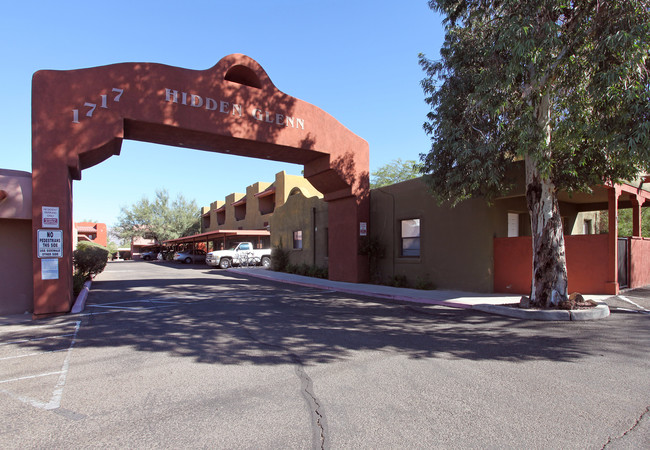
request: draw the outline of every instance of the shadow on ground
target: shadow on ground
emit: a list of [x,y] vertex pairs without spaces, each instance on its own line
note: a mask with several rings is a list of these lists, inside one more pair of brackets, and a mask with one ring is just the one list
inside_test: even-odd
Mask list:
[[[647,317],[625,317],[625,326],[620,326],[624,316],[595,322],[534,322],[489,315],[474,311],[408,304],[275,283],[217,270],[203,269],[214,276],[209,278],[192,277],[192,272],[184,272],[185,278],[120,281],[97,281],[93,285],[75,348],[128,346],[143,352],[164,352],[206,363],[273,365],[299,361],[305,365],[343,360],[358,351],[390,352],[414,358],[432,358],[517,361],[537,360],[570,361],[607,352],[640,354],[650,341]],[[24,346],[40,348],[44,343],[29,341]]]

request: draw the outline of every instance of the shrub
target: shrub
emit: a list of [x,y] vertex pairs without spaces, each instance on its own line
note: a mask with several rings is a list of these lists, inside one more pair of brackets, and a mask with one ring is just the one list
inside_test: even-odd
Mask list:
[[73,289],[74,297],[76,298],[79,294],[83,288],[83,286],[87,278],[87,277],[79,273],[75,273],[74,275],[73,273]]
[[108,259],[109,252],[106,248],[100,245],[88,242],[79,242],[77,248],[73,253],[73,263],[76,273],[83,277],[84,281],[89,277],[93,276],[100,273],[105,269]]
[[408,281],[406,276],[404,275],[395,275],[386,283],[390,286],[397,287],[408,287]]
[[428,275],[421,275],[416,278],[415,285],[414,284],[415,289],[426,290],[431,290],[435,289],[435,287],[434,283],[429,280]]
[[289,251],[284,249],[282,246],[282,241],[281,238],[278,245],[273,247],[271,254],[271,270],[281,272],[286,271],[287,267],[289,264]]
[[381,279],[381,275],[379,267],[379,261],[385,257],[385,248],[381,241],[375,236],[367,236],[360,241],[359,250],[359,254],[368,256],[369,260],[369,270],[371,283],[379,283]]

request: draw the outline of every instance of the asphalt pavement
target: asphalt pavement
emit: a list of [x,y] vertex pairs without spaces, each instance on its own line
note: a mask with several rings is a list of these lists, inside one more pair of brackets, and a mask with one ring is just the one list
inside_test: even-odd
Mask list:
[[[541,322],[489,314],[474,309],[415,302],[257,278],[248,273],[181,265],[134,262],[112,263],[92,284],[83,313],[35,321],[4,323],[0,328],[0,448],[197,448],[650,448],[650,378],[650,324],[648,314],[612,307],[612,315],[601,320],[576,322]],[[628,291],[626,298],[643,307],[645,300]]]

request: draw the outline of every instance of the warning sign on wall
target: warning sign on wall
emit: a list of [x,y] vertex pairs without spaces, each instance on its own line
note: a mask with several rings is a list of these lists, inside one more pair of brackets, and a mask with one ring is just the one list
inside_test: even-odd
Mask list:
[[59,228],[59,207],[54,207],[42,206],[42,226],[46,228]]
[[62,230],[45,230],[39,229],[37,232],[38,258],[63,258],[63,243]]

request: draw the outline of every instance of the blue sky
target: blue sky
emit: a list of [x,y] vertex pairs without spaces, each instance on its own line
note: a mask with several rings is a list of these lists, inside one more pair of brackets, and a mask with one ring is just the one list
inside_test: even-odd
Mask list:
[[[370,144],[370,172],[397,158],[414,159],[429,149],[429,140],[421,128],[428,110],[419,83],[424,74],[418,65],[418,52],[437,58],[444,34],[439,17],[428,8],[426,0],[409,0],[404,2],[340,0],[318,2],[309,0],[189,1],[64,1],[60,2],[24,0],[5,4],[0,15],[0,52],[3,69],[0,73],[0,128],[3,138],[0,148],[0,168],[31,171],[31,76],[39,69],[68,70],[124,62],[154,62],[192,69],[207,69],[230,53],[244,53],[260,63],[279,90],[320,107]],[[82,172],[82,180],[74,183],[74,221],[93,220],[114,224],[122,206],[129,206],[143,197],[153,198],[156,188],[166,188],[174,199],[178,193],[204,207],[232,192],[245,192],[246,186],[258,181],[273,181],[275,173],[281,170],[300,175],[301,166],[124,140],[121,154]]]

